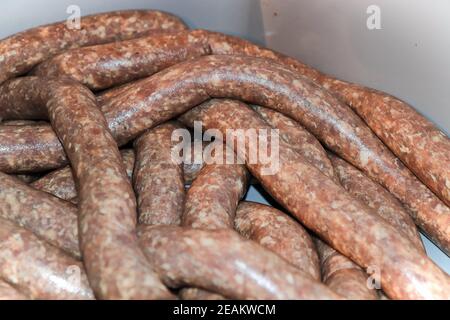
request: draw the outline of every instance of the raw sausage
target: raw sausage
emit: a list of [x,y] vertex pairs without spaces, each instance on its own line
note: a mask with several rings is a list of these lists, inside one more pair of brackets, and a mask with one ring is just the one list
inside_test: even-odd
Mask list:
[[[0,87],[0,93],[6,93],[11,97],[19,97],[23,99],[14,99],[9,105],[13,108],[17,105],[23,108],[38,109],[47,113],[52,125],[63,145],[74,170],[74,174],[79,190],[79,216],[80,246],[89,281],[98,298],[133,299],[168,298],[174,297],[161,283],[150,267],[138,245],[135,231],[136,223],[136,211],[134,194],[125,172],[117,146],[109,132],[103,115],[97,107],[94,95],[86,88],[71,80],[48,80],[35,77],[24,77],[7,82]],[[27,93],[26,97],[20,96],[23,91]]]
[[17,226],[7,220],[0,218],[0,277],[12,284],[23,293],[33,299],[94,299],[92,291],[89,286],[83,266],[80,262],[67,255],[57,248],[36,237],[32,232]]
[[277,129],[281,138],[289,144],[291,148],[295,150],[299,154],[303,155],[308,162],[319,170],[328,177],[338,182],[339,181],[334,172],[333,166],[327,156],[327,154],[318,140],[297,122],[290,118],[278,112],[268,108],[253,105],[252,108],[273,128]]
[[184,207],[185,194],[182,163],[177,163],[176,159],[172,156],[172,149],[175,143],[172,140],[172,133],[183,127],[175,122],[167,122],[148,131],[135,140],[134,147],[136,154],[136,162],[133,177],[133,183],[137,198],[139,217],[139,223],[157,225],[162,224],[175,225],[179,225]]
[[[192,33],[205,34],[213,54],[237,54],[269,58],[292,69],[331,92],[355,110],[386,145],[432,190],[450,206],[450,140],[445,134],[408,104],[386,93],[333,78],[314,69],[297,60],[265,48],[260,47],[242,39],[227,35],[199,30]],[[422,210],[426,211],[426,207],[420,209],[420,202],[424,201],[424,205],[432,208],[438,204],[432,202],[429,194],[426,199],[421,198],[415,203],[414,198],[418,193],[407,195],[411,185],[407,182],[403,183],[399,181],[397,186],[392,186],[385,182],[385,187],[395,189],[395,191],[389,190],[405,203],[414,203],[411,207],[412,212]],[[365,166],[358,166],[356,162],[351,163],[361,169]]]
[[[243,165],[234,163],[226,164],[227,157],[235,155],[229,149],[224,146],[222,140],[217,142],[211,142],[202,154],[203,161],[207,163],[200,171],[197,177],[193,182],[187,193],[185,206],[182,217],[182,225],[191,227],[211,230],[222,229],[233,229],[236,210],[239,201],[244,195],[247,189],[249,177],[248,171]],[[215,300],[223,298],[221,295],[201,289],[195,288],[182,288],[179,294],[182,299],[202,299]],[[203,159],[203,155],[210,157]]]
[[[200,42],[208,44],[213,54],[230,54],[247,55],[272,59],[294,70],[304,76],[330,90],[355,109],[392,150],[434,191],[449,205],[449,184],[450,140],[430,122],[405,103],[387,94],[331,78],[296,60],[268,49],[262,48],[240,38],[203,30],[194,30],[190,32],[176,34],[182,39],[188,36],[191,44]],[[403,186],[409,186],[409,182],[393,184],[386,178],[379,178],[381,182],[403,202],[407,204],[414,215],[421,211],[433,210],[439,205],[430,194],[423,198],[417,196],[427,191],[423,189],[410,196]],[[363,157],[362,165],[354,159],[353,164],[364,170],[365,157]],[[368,171],[376,178],[376,170]],[[390,123],[389,128],[385,128],[386,123]],[[378,108],[371,108],[374,104]],[[353,159],[347,157],[348,162]],[[419,185],[415,184],[415,189]]]
[[61,167],[67,163],[67,158],[60,142],[50,125],[43,124],[37,125],[24,125],[18,126],[0,125],[0,171],[8,173],[44,171]]
[[139,229],[139,240],[147,256],[152,263],[156,271],[169,287],[177,287],[185,285],[189,285],[198,287],[222,294],[227,297],[237,299],[336,299],[340,298],[324,285],[314,280],[273,253],[254,242],[244,239],[232,230],[223,229],[213,230],[194,229],[171,226],[147,226],[141,225]]
[[395,198],[386,190],[381,186],[366,176],[360,171],[344,160],[329,152],[329,157],[335,169],[335,171],[340,180],[341,185],[352,195],[366,204],[398,230],[407,236],[416,246],[420,250],[424,251],[424,247],[416,227],[411,218],[396,198]]
[[93,90],[99,90],[126,83],[133,80],[149,76],[171,65],[203,55],[210,54],[209,48],[206,43],[196,42],[191,42],[189,37],[181,37],[179,33],[162,33],[142,38],[88,47],[79,48],[65,52],[44,62],[35,68],[33,74],[44,77],[54,77],[69,76]]
[[446,251],[450,253],[450,209],[423,185],[381,142],[370,130],[357,115],[352,112],[347,106],[316,85],[288,69],[269,60],[240,56],[206,56],[170,67],[143,81],[112,99],[102,106],[111,131],[120,145],[133,138],[145,129],[175,116],[211,97],[231,97],[276,109],[298,121],[331,149],[384,185],[395,195],[407,204],[416,223]]
[[[44,191],[64,200],[68,201],[77,197],[77,193],[72,170],[70,166],[68,166],[55,170],[30,184],[30,186],[38,190]],[[134,152],[128,148],[120,151],[126,171],[128,177],[131,179],[135,160]]]
[[[69,165],[60,169],[55,170],[40,178],[30,184],[33,188],[44,191],[64,200],[71,201],[77,197],[77,193],[72,171]],[[189,160],[183,163],[183,170],[185,183],[190,183],[195,179],[203,165],[203,163],[199,164],[193,163]],[[121,153],[126,171],[129,178],[131,179],[135,161],[135,156],[133,150],[129,149],[123,149]]]
[[185,208],[182,217],[182,225],[197,228],[210,229],[233,228],[236,208],[240,199],[244,196],[247,189],[249,179],[249,175],[244,165],[220,163],[219,164],[209,163],[204,166],[200,171],[198,176],[193,182],[187,193]]
[[[132,87],[105,103],[102,107],[113,135],[121,145],[139,135],[143,130],[164,122],[211,97],[234,97],[276,109],[298,121],[330,148],[384,186],[406,205],[416,223],[446,252],[450,252],[450,209],[414,177],[408,169],[398,160],[348,107],[325,91],[288,69],[271,61],[256,58],[237,56],[208,56],[170,67],[151,77],[140,81]],[[9,105],[7,98],[4,105]]]
[[306,230],[297,222],[275,208],[258,203],[241,201],[236,212],[235,226],[237,231],[245,237],[256,242],[280,256],[293,265],[306,273],[317,281],[321,281],[320,269],[317,251],[313,242]]
[[359,85],[323,76],[320,82],[323,87],[328,89],[352,107],[364,120],[375,133],[417,176],[450,207],[450,139],[430,121],[420,114],[411,106],[397,98],[383,92],[363,87]]
[[[409,299],[430,298],[449,298],[450,278],[441,270],[422,252],[417,249],[412,242],[361,202],[357,201],[341,187],[312,166],[281,139],[273,143],[279,143],[279,170],[272,175],[263,174],[263,164],[245,162],[249,170],[275,199],[306,226],[332,246],[364,268],[377,267],[381,272],[383,289],[392,298]],[[270,127],[247,106],[240,102],[227,100],[213,100],[190,111],[187,117],[201,122],[205,128],[215,128],[223,133],[230,128],[266,130]],[[244,156],[248,157],[247,150],[241,150]],[[268,149],[272,150],[271,140]]]
[[188,27],[178,18],[170,14],[151,10],[130,10],[104,13],[81,17],[79,27],[69,25],[69,21],[64,21],[34,28],[15,34],[0,41],[0,84],[13,77],[23,74],[39,63],[67,49],[140,37],[154,30],[183,30]]
[[368,283],[367,274],[358,266],[318,239],[316,237],[315,241],[320,258],[322,273],[322,281],[334,291],[345,298],[353,300],[378,300],[378,295],[377,290],[368,287]]
[[[319,252],[324,279],[326,284],[341,295],[350,299],[375,299],[377,297],[373,290],[367,287],[367,275],[360,267],[341,254],[318,239],[314,238],[315,240],[320,241]],[[253,106],[253,109],[267,122],[274,128],[279,130],[280,137],[288,143],[296,152],[305,157],[308,162],[319,170],[328,177],[340,184],[339,180],[335,174],[332,163],[328,158],[326,152],[314,136],[313,136],[295,121],[277,112],[267,108]],[[336,265],[336,268],[331,268],[333,272],[341,266],[346,268],[336,274],[328,280],[329,264]],[[334,258],[329,261],[324,261],[324,251]]]
[[62,249],[79,259],[81,255],[79,250],[76,209],[66,202],[49,194],[35,190],[22,182],[6,174],[0,172],[0,218],[7,219],[13,221],[19,225],[31,231],[41,238]]

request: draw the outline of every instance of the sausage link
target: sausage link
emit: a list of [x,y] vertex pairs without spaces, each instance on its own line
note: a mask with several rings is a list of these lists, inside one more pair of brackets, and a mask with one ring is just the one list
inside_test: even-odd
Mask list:
[[[356,200],[340,186],[328,178],[280,139],[279,144],[279,170],[272,175],[265,174],[263,163],[254,164],[248,161],[249,157],[247,150],[236,150],[245,156],[248,169],[260,182],[269,194],[307,227],[312,230],[332,246],[364,268],[377,267],[381,272],[383,289],[391,298],[408,299],[433,298],[449,298],[450,281],[448,276],[441,270],[422,252],[417,249],[411,241],[360,201]],[[224,135],[227,129],[240,129],[271,130],[269,126],[252,110],[243,103],[227,100],[213,100],[192,110],[184,116],[190,119],[200,121],[206,129],[214,128]],[[274,150],[271,139],[268,144],[268,150]],[[227,140],[227,144],[235,142]]]
[[[406,103],[386,93],[333,78],[314,69],[299,61],[268,49],[262,48],[242,39],[235,37],[201,30],[193,31],[193,33],[204,33],[209,39],[209,44],[213,54],[237,54],[269,58],[287,66],[333,93],[357,112],[377,135],[408,167],[416,175],[448,205],[450,205],[450,145],[450,139],[428,120]],[[402,182],[394,178],[393,181],[378,179],[404,203],[412,203],[411,210],[416,211],[426,211],[438,205],[432,198],[432,194],[420,195],[425,192],[416,182],[413,189],[418,189],[411,194],[412,185],[408,181]],[[376,168],[366,170],[376,179]],[[358,161],[353,162],[346,158],[350,162],[362,170],[365,166],[358,166]],[[425,203],[421,209],[421,202]]]
[[328,177],[339,183],[339,181],[334,172],[333,166],[327,156],[326,152],[318,140],[297,122],[290,118],[278,112],[271,109],[258,106],[251,106],[272,128],[278,129],[280,137],[289,144],[291,148],[295,150],[299,154],[303,155],[308,162],[319,170]]
[[29,231],[15,225],[10,221],[0,218],[0,277],[4,279],[26,295],[34,299],[94,299],[92,291],[89,286],[82,264],[78,261],[67,255],[58,249],[41,240]]
[[33,28],[13,35],[0,41],[0,84],[11,78],[25,73],[37,64],[60,52],[72,48],[135,38],[145,35],[154,30],[183,30],[188,27],[178,18],[170,14],[151,10],[129,10],[103,13],[82,17],[80,21],[80,28],[72,27],[65,21]]
[[315,246],[306,230],[297,222],[288,217],[287,215],[272,207],[257,203],[241,201],[236,212],[235,226],[236,230],[245,237],[254,241],[277,254],[296,267],[303,271],[317,281],[321,280],[319,261]]
[[70,159],[79,190],[79,210],[80,246],[90,283],[96,295],[100,298],[120,298],[133,299],[168,298],[173,296],[161,283],[152,270],[138,244],[135,231],[136,223],[136,210],[133,190],[127,178],[117,146],[109,132],[104,117],[96,105],[95,98],[89,90],[74,81],[66,80],[47,80],[34,77],[24,77],[7,82],[0,87],[0,92],[8,92],[10,96],[20,97],[20,93],[27,92],[28,103],[21,99],[17,99],[17,104],[28,108],[47,109],[48,116]]
[[[60,169],[55,170],[40,178],[30,184],[33,188],[44,191],[64,200],[73,202],[73,200],[77,198],[77,193],[72,171],[71,166],[67,166]],[[191,183],[196,177],[204,164],[199,164],[193,163],[189,160],[183,163],[183,170],[185,183]],[[127,149],[123,149],[121,153],[126,171],[129,178],[131,179],[132,177],[135,160],[135,156],[133,150]]]
[[146,77],[177,63],[210,53],[209,48],[206,43],[196,42],[191,42],[189,37],[181,37],[180,34],[162,33],[142,38],[70,50],[44,62],[35,68],[34,74],[43,77],[54,77],[69,76],[93,90],[99,90],[126,83],[136,79]]
[[0,172],[0,217],[12,221],[36,234],[50,243],[64,250],[79,259],[81,255],[79,250],[76,209],[69,204],[62,200],[45,193],[35,190],[22,182],[6,174]]
[[[54,170],[41,178],[31,183],[30,186],[38,190],[44,191],[53,195],[61,199],[69,201],[77,197],[77,192],[73,176],[72,168],[69,165],[60,169]],[[131,179],[135,160],[134,151],[127,149],[121,150],[121,154],[126,171],[128,177]]]
[[[320,80],[321,85],[346,102],[362,118],[375,133],[406,165],[424,183],[450,207],[450,141],[449,137],[407,103],[386,93],[324,76]],[[407,185],[402,185],[408,192],[411,187]],[[417,193],[412,193],[409,198],[413,200]]]
[[290,70],[269,60],[240,56],[206,56],[170,67],[143,81],[112,99],[102,106],[111,131],[120,145],[133,138],[145,129],[167,120],[212,97],[232,97],[275,109],[291,117],[302,124],[329,148],[368,174],[386,187],[403,202],[407,204],[416,223],[447,252],[450,252],[450,209],[432,193],[389,151],[356,114],[340,101],[321,88]]
[[134,147],[136,154],[136,161],[133,178],[134,187],[137,197],[139,216],[139,223],[146,224],[158,224],[179,225],[184,207],[185,194],[182,163],[177,163],[172,156],[172,148],[174,144],[172,141],[172,134],[175,130],[183,128],[175,122],[167,122],[148,131],[135,140]]
[[[226,164],[227,157],[234,154],[219,141],[209,144],[203,154],[211,156],[210,158],[202,159],[207,163],[200,171],[197,177],[193,182],[187,193],[184,211],[182,217],[182,225],[196,228],[212,230],[221,229],[233,229],[236,210],[239,201],[244,195],[247,189],[249,177],[248,172],[244,166],[239,164]],[[201,299],[216,300],[223,297],[215,293],[196,288],[182,288],[179,294],[182,299]]]
[[60,142],[50,125],[43,124],[37,125],[26,125],[18,126],[0,125],[0,171],[9,173],[43,171],[58,168],[67,163],[67,158]]
[[29,300],[29,297],[28,297],[24,294],[6,282],[2,280],[0,280],[0,300]]
[[185,207],[182,217],[182,225],[191,227],[208,229],[233,228],[236,209],[239,201],[245,194],[248,184],[249,176],[245,166],[237,164],[215,164],[211,163],[204,166],[201,170],[198,176],[193,182],[187,193]]
[[[314,136],[313,136],[300,125],[291,119],[273,110],[256,106],[252,107],[270,126],[279,130],[280,137],[285,141],[298,153],[303,156],[312,165],[318,169],[328,177],[332,179],[338,184],[341,184],[334,171],[333,165],[328,157],[326,152]],[[345,270],[326,282],[333,290],[350,299],[375,299],[377,297],[373,290],[367,287],[367,275],[362,269],[346,257],[322,242],[319,254],[320,256],[325,249],[334,255],[333,261],[338,261],[340,265],[347,266],[351,266],[351,270]],[[322,264],[326,270],[326,264]]]
[[353,300],[378,300],[378,294],[376,290],[368,288],[368,283],[367,274],[358,266],[318,239],[316,237],[316,245],[320,258],[322,273],[322,281],[334,291],[345,298]]
[[153,266],[165,283],[171,287],[187,285],[198,287],[218,293],[230,298],[239,299],[337,299],[340,298],[324,285],[314,280],[273,253],[254,242],[241,238],[235,231],[226,229],[210,230],[184,228],[173,226],[146,226],[142,225],[138,228],[140,243]]
[[387,190],[369,178],[356,168],[344,160],[339,158],[329,152],[329,156],[342,185],[349,193],[366,204],[398,230],[402,232],[414,243],[417,249],[424,251],[424,247],[419,234],[415,225],[411,218],[396,198],[391,195]]
[[[201,30],[195,30],[187,33],[178,33],[181,38],[188,36],[191,44],[198,42],[207,42],[213,54],[235,54],[269,58],[324,86],[339,96],[359,113],[370,124],[372,128],[417,175],[449,205],[449,175],[448,171],[450,156],[450,140],[427,120],[405,103],[386,94],[342,81],[333,79],[296,60],[270,50],[262,48],[242,39],[218,33]],[[408,207],[417,224],[448,253],[450,249],[449,239],[446,235],[450,234],[449,230],[439,230],[435,235],[435,230],[448,223],[449,209],[426,188],[398,161],[382,148],[375,148],[379,142],[372,142],[373,146],[355,141],[358,135],[342,131],[342,125],[340,130],[336,130],[351,144],[361,151],[355,153],[343,143],[341,151],[337,145],[329,147],[384,186]],[[388,129],[384,127],[387,122],[391,123]],[[367,135],[367,130],[363,130],[362,136]],[[316,130],[320,130],[321,126],[315,126]],[[407,118],[403,118],[403,114],[408,114]],[[432,132],[425,136],[424,132]],[[378,108],[371,108],[375,104]],[[415,149],[416,144],[421,147]],[[338,111],[335,115],[340,116]],[[389,121],[383,120],[387,117]]]
[[287,68],[267,60],[240,56],[208,56],[173,66],[149,78],[140,81],[105,103],[102,107],[112,133],[121,145],[147,129],[178,115],[211,97],[232,97],[273,108],[293,118],[315,135],[329,148],[363,171],[390,191],[407,207],[415,222],[421,228],[446,252],[450,252],[450,209],[430,191],[389,151],[356,114],[351,111],[348,107],[325,91]]
[[[55,245],[59,246],[66,238],[63,233],[57,232],[64,228],[74,231],[67,235],[67,237],[72,244],[76,246],[78,245],[78,229],[76,220],[77,211],[76,207],[64,201],[58,201],[46,206],[47,210],[46,212],[37,212],[36,216],[41,220],[38,220],[34,227],[34,232],[41,235],[44,240],[49,240],[48,235],[54,234],[56,238]],[[31,202],[38,208],[44,208],[44,204],[48,204],[47,197],[42,191],[36,191],[31,188],[24,186],[21,191],[21,201],[16,203],[17,204],[16,209],[18,213],[18,219],[23,219],[23,215],[27,213],[27,203]],[[198,299],[209,296],[209,299],[216,299],[213,297],[220,297],[220,295],[202,290],[191,290],[187,289],[186,295],[193,299],[198,295]],[[124,155],[128,154],[133,155],[132,151],[128,150]],[[52,221],[52,223],[47,226],[44,222]],[[1,281],[0,283],[0,290],[1,288]]]

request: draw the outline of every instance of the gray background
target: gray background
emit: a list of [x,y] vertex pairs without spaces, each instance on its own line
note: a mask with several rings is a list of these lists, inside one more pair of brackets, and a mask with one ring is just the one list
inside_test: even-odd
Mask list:
[[[2,0],[0,4],[0,38],[31,27],[67,18],[66,8],[70,5],[80,5],[82,15],[119,9],[142,8],[151,8],[169,11],[180,16],[193,28],[205,28],[241,36],[293,56],[321,70],[346,80],[353,81],[388,92],[408,102],[434,122],[446,133],[450,131],[450,0],[372,0],[218,0],[108,0]],[[374,4],[381,8],[381,30],[368,30],[366,26],[367,7]],[[450,259],[425,239],[428,254],[450,274]],[[249,192],[247,199],[265,201],[260,193],[253,188]]]

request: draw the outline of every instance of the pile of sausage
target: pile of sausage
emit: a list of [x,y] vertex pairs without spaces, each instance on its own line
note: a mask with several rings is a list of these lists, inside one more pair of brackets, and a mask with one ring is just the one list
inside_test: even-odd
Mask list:
[[[104,13],[81,18],[80,28],[74,29],[61,22],[30,29],[0,41],[0,299],[450,299],[450,277],[427,257],[417,230],[421,230],[445,252],[450,254],[450,139],[407,104],[382,92],[332,78],[294,59],[236,37],[204,30],[190,30],[178,17],[150,9]],[[251,139],[247,135],[234,151],[235,138],[224,134],[228,130],[277,130],[279,169],[267,175],[264,162],[252,161]],[[211,143],[200,142],[201,147],[183,155],[185,162],[173,162],[174,131],[193,127],[200,120],[204,131],[216,130],[226,136],[214,150]],[[273,207],[242,200],[250,184],[259,184],[273,199]],[[213,160],[223,154],[241,159],[233,163],[206,161],[205,153]],[[276,142],[267,140],[269,148]]]

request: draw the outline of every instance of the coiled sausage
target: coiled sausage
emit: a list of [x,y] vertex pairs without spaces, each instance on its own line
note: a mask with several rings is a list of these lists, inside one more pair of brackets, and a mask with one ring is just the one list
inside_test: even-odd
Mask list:
[[76,210],[69,203],[45,193],[35,190],[22,182],[6,174],[0,172],[0,217],[13,221],[17,224],[29,230],[50,243],[64,250],[79,259],[81,256],[77,239],[78,234]]
[[38,299],[93,299],[94,297],[90,287],[82,264],[55,247],[38,238],[31,232],[15,225],[10,221],[0,218],[0,277],[12,284],[23,293],[31,298]]
[[126,83],[133,80],[149,76],[174,64],[210,53],[209,48],[206,44],[199,42],[191,42],[189,37],[182,37],[177,33],[162,33],[142,38],[76,49],[65,52],[44,62],[35,68],[33,74],[44,77],[54,77],[69,76],[93,90],[99,90]]
[[156,270],[166,284],[171,287],[190,285],[221,293],[227,297],[237,299],[337,299],[340,298],[324,285],[314,280],[273,253],[254,242],[244,239],[232,230],[223,229],[211,230],[184,228],[173,226],[150,226],[140,225],[139,230],[139,240],[146,254]]
[[70,48],[85,46],[134,38],[147,34],[155,30],[183,30],[187,27],[180,19],[170,14],[151,10],[129,10],[103,13],[82,17],[80,21],[80,28],[70,28],[66,21],[55,23],[34,28],[15,34],[0,41],[0,84],[13,77],[23,74],[28,71],[34,66],[52,56]]
[[172,154],[172,150],[174,143],[172,140],[172,133],[183,127],[175,122],[167,122],[148,131],[135,140],[134,147],[136,154],[136,162],[133,177],[133,181],[138,203],[139,219],[139,223],[143,224],[160,225],[158,224],[179,225],[184,208],[185,194],[182,163],[177,163]]
[[322,281],[334,291],[344,297],[353,300],[378,300],[378,294],[374,287],[373,289],[368,287],[368,278],[366,273],[358,266],[344,256],[343,256],[320,240],[316,238],[315,241],[317,249],[319,253],[322,272]]
[[335,171],[345,189],[355,197],[366,204],[398,230],[407,236],[416,246],[420,250],[424,251],[424,247],[416,227],[411,218],[396,198],[395,198],[386,190],[343,159],[338,158],[336,155],[329,153],[329,157],[335,169]]
[[[345,190],[308,163],[304,158],[289,147],[281,138],[279,144],[279,170],[272,175],[264,174],[261,164],[246,163],[249,170],[272,196],[306,226],[339,251],[363,267],[377,267],[382,272],[382,285],[385,292],[392,298],[414,299],[440,297],[448,297],[450,284],[448,276],[441,270],[422,252],[418,250],[410,240],[377,215],[369,208],[349,195]],[[227,129],[234,128],[244,129],[249,128],[267,130],[268,125],[246,106],[236,101],[223,100],[219,102],[214,100],[190,111],[189,119],[201,120],[204,128],[214,128],[224,133]],[[247,150],[241,150],[242,154],[247,157]],[[272,151],[271,142],[267,147]]]
[[[117,146],[109,132],[104,118],[97,106],[93,94],[83,86],[71,80],[47,80],[36,77],[26,77],[8,81],[0,87],[0,93],[6,93],[12,97],[23,97],[12,102],[10,107],[21,106],[18,108],[38,109],[48,116],[70,159],[79,188],[79,210],[80,246],[89,281],[96,295],[100,298],[132,299],[169,298],[173,295],[163,286],[153,272],[138,245],[135,231],[136,221],[136,211],[134,194],[125,172]],[[28,94],[24,97],[20,94],[25,92]]]
[[321,277],[318,257],[316,248],[309,235],[303,227],[297,222],[293,220],[285,214],[274,208],[258,203],[242,201],[239,205],[236,213],[235,226],[237,231],[245,237],[257,242],[261,245],[274,252],[296,267],[308,274],[314,279],[320,281]]

